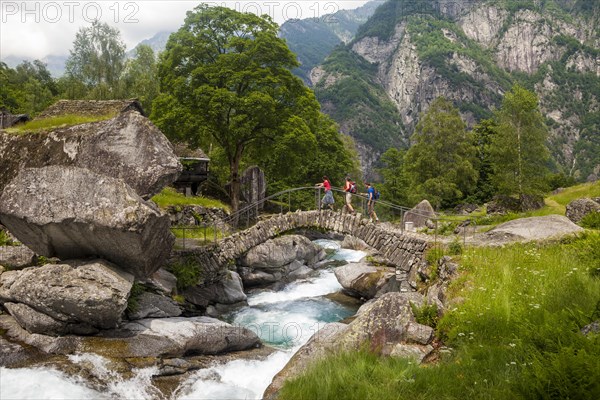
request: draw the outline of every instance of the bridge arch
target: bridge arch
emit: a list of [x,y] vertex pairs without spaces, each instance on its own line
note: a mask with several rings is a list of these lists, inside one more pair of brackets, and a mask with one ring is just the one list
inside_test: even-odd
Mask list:
[[396,267],[396,279],[399,283],[401,291],[410,291],[412,287],[408,281],[412,271],[421,261],[429,243],[424,240],[406,233],[389,229],[381,225],[371,223],[360,214],[348,214],[326,210],[314,210],[312,211],[300,211],[277,215],[260,222],[249,228],[227,237],[214,244],[191,250],[184,251],[187,256],[193,256],[203,268],[205,283],[218,279],[237,259],[254,247],[282,234],[300,229],[314,229],[330,231],[359,238],[377,250]]

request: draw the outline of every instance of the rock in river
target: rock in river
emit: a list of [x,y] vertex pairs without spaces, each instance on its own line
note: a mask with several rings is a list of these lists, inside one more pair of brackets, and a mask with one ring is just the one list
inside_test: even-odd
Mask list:
[[115,327],[127,305],[127,301],[133,282],[133,276],[119,270],[109,263],[101,259],[91,261],[73,261],[59,265],[48,264],[41,267],[30,267],[20,271],[8,271],[0,275],[0,300],[20,324],[30,332],[52,335],[60,335],[68,333],[88,334],[101,329],[110,329]]

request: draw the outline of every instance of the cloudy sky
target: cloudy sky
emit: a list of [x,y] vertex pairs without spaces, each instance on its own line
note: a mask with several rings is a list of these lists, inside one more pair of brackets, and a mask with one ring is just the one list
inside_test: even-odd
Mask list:
[[[201,3],[201,1],[151,1],[105,0],[87,1],[67,0],[45,1],[0,0],[0,58],[12,57],[35,58],[42,58],[48,55],[68,55],[77,31],[81,26],[88,26],[93,19],[99,19],[119,28],[123,39],[130,50],[138,43],[162,31],[173,31],[179,28],[183,22],[186,12]],[[281,1],[273,0],[244,1],[218,1],[204,3],[223,5],[242,11],[269,15],[280,24],[291,18],[301,18],[318,17],[343,9],[352,9],[365,4],[367,0],[322,1],[312,0]]]

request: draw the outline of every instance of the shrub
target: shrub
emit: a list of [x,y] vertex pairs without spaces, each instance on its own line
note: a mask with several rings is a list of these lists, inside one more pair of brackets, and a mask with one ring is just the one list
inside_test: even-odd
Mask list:
[[410,305],[416,321],[420,324],[429,326],[435,329],[437,326],[438,318],[438,309],[436,304],[425,304],[421,307],[417,307],[414,303],[411,302]]
[[580,225],[585,228],[592,229],[600,229],[600,212],[596,211],[588,214],[580,221]]
[[134,282],[130,291],[127,306],[127,312],[131,313],[137,311],[139,307],[138,300],[142,293],[146,292],[146,287],[142,284],[138,282]]
[[199,284],[202,274],[202,270],[201,266],[196,263],[193,258],[189,257],[184,259],[177,262],[171,264],[167,266],[167,269],[175,275],[177,279],[177,287],[179,290],[183,290],[189,287]]
[[450,255],[458,255],[462,254],[463,250],[463,248],[461,242],[459,238],[455,238],[448,246],[448,251]]

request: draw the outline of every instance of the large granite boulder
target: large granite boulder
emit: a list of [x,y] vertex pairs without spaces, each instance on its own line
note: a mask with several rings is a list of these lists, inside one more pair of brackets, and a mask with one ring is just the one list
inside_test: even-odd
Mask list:
[[412,222],[415,228],[424,227],[426,226],[428,220],[436,218],[435,212],[428,200],[423,200],[413,208],[405,214],[403,220],[403,225],[407,222]]
[[267,241],[249,250],[241,259],[242,265],[247,267],[263,269],[263,270],[280,268],[291,263],[296,260],[307,264],[312,265],[324,258],[321,248],[302,235],[284,235]]
[[335,269],[334,272],[338,282],[342,285],[344,293],[354,297],[372,299],[377,293],[386,283],[390,278],[395,277],[395,270],[392,268],[371,266],[363,261],[358,263],[350,263]]
[[102,336],[75,336],[71,335],[55,337],[37,333],[31,333],[22,328],[11,315],[0,315],[0,328],[6,332],[6,337],[18,342],[28,344],[46,353],[57,354],[93,353],[106,357],[120,359],[175,357],[218,354],[255,348],[261,345],[260,338],[253,332],[245,328],[234,326],[216,319],[207,317],[146,319],[136,321],[125,324],[121,329],[104,332]]
[[336,349],[337,344],[335,338],[349,327],[345,324],[336,322],[327,324],[312,336],[307,343],[298,350],[282,370],[274,376],[272,381],[263,394],[263,399],[276,399],[285,382],[299,376],[311,365],[329,354]]
[[88,334],[101,329],[110,329],[116,326],[127,306],[127,302],[133,282],[133,276],[120,270],[104,260],[95,260],[91,261],[73,261],[59,265],[48,264],[41,267],[30,267],[20,271],[7,271],[0,275],[0,301],[20,324],[30,332],[57,335],[68,333]]
[[238,269],[244,285],[247,287],[264,286],[280,282],[287,282],[304,278],[310,275],[318,262],[326,257],[326,252],[319,246],[310,241],[307,237],[299,235],[284,235],[267,241],[251,249],[240,258],[241,264]]
[[109,120],[54,129],[49,132],[31,133],[20,135],[10,134],[0,131],[0,194],[11,180],[15,178],[22,168],[37,168],[53,165],[72,166],[88,169],[102,175],[122,179],[135,190],[138,195],[146,199],[158,193],[166,186],[176,180],[181,171],[182,167],[169,142],[159,129],[148,119],[136,111],[126,111]]
[[155,319],[145,319],[126,324],[123,328],[135,334],[135,339],[128,340],[130,351],[140,357],[175,356],[202,354],[217,354],[225,352],[245,350],[260,345],[260,340],[254,332],[245,328],[231,325],[220,320],[208,317],[202,317],[184,318],[179,317],[175,318]]
[[584,230],[564,216],[556,215],[549,215],[547,216],[523,218],[509,221],[500,225],[485,233],[476,236],[475,239],[489,245],[499,245],[510,242],[524,242],[538,240],[544,240],[552,238],[559,238],[567,235],[571,235]]
[[179,304],[169,297],[149,292],[145,292],[135,299],[135,309],[127,313],[130,320],[136,320],[150,318],[162,318],[177,317],[182,314],[182,309]]
[[389,355],[395,345],[402,342],[423,344],[425,335],[429,341],[433,334],[433,329],[416,323],[411,304],[420,307],[426,302],[423,296],[415,292],[408,292],[404,293],[392,292],[383,295],[377,299],[365,304],[359,311],[355,320],[351,322],[350,326],[335,338],[341,348],[347,350],[357,350],[368,343],[372,349]]
[[587,215],[593,212],[600,212],[600,204],[592,199],[588,198],[581,198],[571,201],[566,207],[566,217],[575,223],[579,222]]
[[65,259],[72,259],[96,256],[109,260],[139,278],[147,277],[159,269],[170,253],[174,240],[169,228],[169,220],[153,203],[144,201],[135,191],[121,180],[103,176],[82,168],[57,166],[35,169],[24,169],[4,190],[0,198],[0,221],[24,244],[40,255]]
[[211,284],[194,286],[186,289],[183,294],[187,301],[200,306],[205,307],[211,304],[226,304],[228,305],[247,301],[247,297],[243,290],[242,280],[236,272],[228,271],[221,281]]

